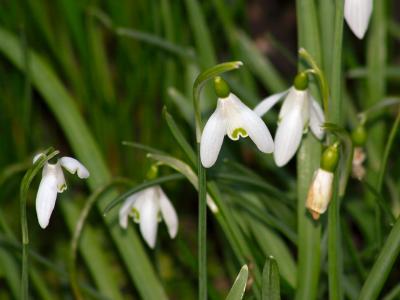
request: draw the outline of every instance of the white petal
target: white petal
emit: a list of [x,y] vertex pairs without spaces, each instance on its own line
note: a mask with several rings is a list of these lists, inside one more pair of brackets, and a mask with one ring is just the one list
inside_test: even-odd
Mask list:
[[77,160],[71,157],[63,157],[59,160],[60,162],[60,164],[72,174],[75,174],[75,172],[77,173],[78,177],[84,179],[84,178],[88,178],[90,174],[86,167]]
[[147,197],[145,201],[143,201],[140,211],[140,230],[143,237],[149,246],[149,247],[154,248],[156,240],[158,221],[159,206],[158,199],[152,198]]
[[119,223],[122,228],[126,229],[128,226],[128,218],[133,206],[135,202],[138,198],[139,193],[135,193],[127,198],[126,199],[121,207],[119,211]]
[[57,177],[51,173],[46,176],[43,176],[41,181],[39,187],[36,199],[36,211],[39,224],[43,229],[47,227],[49,223],[50,217],[54,208],[56,200],[57,194]]
[[[363,38],[368,27],[369,22],[372,12],[373,4],[373,0],[345,0],[344,15],[347,23],[353,32],[359,39],[363,39]],[[382,0],[377,0],[380,1]]]
[[[59,165],[59,161],[58,163],[54,165],[56,169],[57,183],[57,189],[59,193],[61,193],[67,189],[67,185],[65,179],[63,171],[60,164]],[[48,165],[50,165],[49,163]]]
[[262,100],[253,110],[257,115],[261,117],[262,116],[267,112],[277,103],[281,100],[282,100],[284,96],[288,93],[288,89],[287,91],[282,92],[268,97]]
[[201,137],[200,148],[200,153],[202,165],[207,168],[213,166],[217,159],[221,148],[226,131],[225,121],[221,112],[218,105],[217,109],[211,116],[207,122],[205,126]]
[[310,126],[312,131],[317,138],[321,140],[322,139],[324,135],[324,131],[321,126],[322,126],[325,121],[324,113],[323,113],[322,109],[319,104],[315,99],[311,97],[310,118]]
[[303,125],[304,123],[302,119],[301,109],[294,109],[283,118],[278,126],[277,131],[275,137],[275,144],[274,157],[276,164],[280,167],[285,165],[295,154],[300,144],[303,132]]
[[306,124],[309,118],[309,94],[308,90],[298,90],[293,87],[292,87],[284,100],[283,104],[279,113],[279,120],[278,122],[284,118],[286,114],[288,114],[293,110],[299,109],[301,112],[303,120]]
[[256,145],[259,150],[265,153],[272,153],[274,150],[274,143],[271,135],[266,125],[262,119],[250,109],[248,109],[243,111],[241,117],[242,117],[243,127],[247,132],[249,136],[253,141]]
[[44,155],[43,153],[39,153],[35,155],[33,159],[33,165],[41,156],[45,156]]
[[315,172],[314,177],[309,189],[307,197],[306,206],[312,214],[314,219],[318,219],[320,214],[322,214],[326,211],[332,195],[332,185],[334,176],[333,173],[326,171],[322,169],[319,169]]
[[158,187],[159,197],[159,202],[162,216],[167,226],[168,230],[168,232],[171,238],[175,238],[176,235],[178,230],[178,219],[177,214],[173,206],[167,196],[160,187]]

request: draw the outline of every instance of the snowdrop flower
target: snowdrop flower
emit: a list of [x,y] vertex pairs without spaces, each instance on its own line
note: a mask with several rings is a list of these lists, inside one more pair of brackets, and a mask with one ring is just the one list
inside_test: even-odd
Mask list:
[[373,4],[373,0],[345,0],[344,13],[345,19],[348,25],[356,36],[360,39],[364,39],[363,38],[368,27],[369,22],[372,12]]
[[321,166],[315,173],[307,195],[306,206],[310,212],[314,220],[318,220],[321,214],[325,213],[332,196],[332,191],[334,176],[334,172],[337,166],[338,160],[339,158],[338,145],[339,144],[335,143],[324,151],[321,158]]
[[140,224],[140,230],[143,237],[146,242],[151,248],[155,247],[158,225],[159,222],[163,219],[166,223],[169,235],[172,239],[176,236],[178,229],[178,218],[175,210],[170,201],[163,191],[160,186],[155,186],[146,189],[134,194],[127,198],[119,211],[119,223],[122,228],[126,229],[128,225],[128,216],[132,217],[135,222]]
[[268,111],[277,103],[284,98],[283,104],[280,111],[279,116],[278,127],[275,136],[275,141],[274,159],[278,167],[286,165],[295,154],[300,145],[303,133],[307,131],[309,126],[313,133],[318,139],[322,139],[324,135],[321,125],[324,123],[324,114],[318,102],[313,98],[308,89],[308,78],[306,73],[301,73],[296,76],[293,87],[286,91],[278,94],[273,95],[265,99],[254,108],[254,112],[259,116],[263,116]]
[[[83,179],[89,177],[89,171],[77,160],[71,157],[63,157],[54,164],[46,162],[42,171],[42,178],[39,187],[36,199],[36,211],[39,224],[43,229],[47,227],[56,202],[57,194],[61,193],[67,189],[67,187],[62,168],[64,168],[72,174],[77,173],[78,177]],[[40,153],[34,157],[33,162],[34,163],[44,154]]]
[[214,81],[215,88],[218,99],[217,108],[208,120],[205,126],[201,137],[200,148],[200,153],[202,165],[207,168],[213,166],[217,159],[225,136],[226,134],[232,140],[236,141],[241,137],[250,137],[256,145],[259,150],[265,153],[271,153],[274,149],[274,145],[272,137],[267,127],[260,117],[239,100],[237,96],[230,92],[228,84],[220,77],[216,77]]

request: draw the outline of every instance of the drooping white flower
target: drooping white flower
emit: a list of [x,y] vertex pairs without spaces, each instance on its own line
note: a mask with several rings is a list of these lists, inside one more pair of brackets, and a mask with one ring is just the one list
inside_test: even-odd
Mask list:
[[[47,162],[44,166],[42,172],[42,178],[38,190],[36,198],[36,211],[39,224],[43,229],[47,227],[56,202],[57,194],[61,193],[67,189],[66,183],[62,168],[63,167],[68,171],[73,174],[77,173],[78,177],[83,179],[89,177],[89,171],[76,159],[69,157],[63,157],[53,164]],[[44,154],[37,154],[33,160],[34,163]]]
[[300,145],[303,133],[310,127],[312,132],[318,139],[322,139],[324,135],[321,125],[324,123],[324,114],[318,102],[313,98],[308,89],[301,90],[291,86],[289,90],[266,98],[255,107],[254,111],[257,115],[262,116],[276,104],[281,100],[284,99],[279,115],[278,127],[275,136],[275,144],[274,157],[276,164],[280,167],[288,163],[295,154]]
[[217,108],[208,120],[204,128],[201,138],[200,149],[201,161],[204,167],[208,168],[214,165],[218,157],[225,135],[227,135],[230,139],[235,141],[242,137],[250,137],[256,145],[259,150],[265,153],[271,153],[274,149],[274,143],[270,133],[267,127],[260,117],[238,99],[238,97],[231,92],[226,98],[218,98]]
[[360,39],[363,39],[364,36],[368,27],[369,21],[372,13],[373,5],[373,0],[345,0],[344,13],[345,19],[348,25],[356,36]]
[[175,238],[178,230],[178,218],[175,210],[170,201],[159,185],[141,191],[132,195],[125,200],[119,211],[119,223],[122,228],[126,229],[128,225],[128,217],[131,216],[135,222],[140,224],[140,230],[144,239],[151,248],[155,247],[158,225],[158,224],[162,219],[166,223],[169,235],[171,238]]
[[329,203],[332,196],[332,186],[334,177],[333,173],[320,168],[315,172],[313,180],[309,189],[307,197],[306,206],[312,215],[313,219],[318,220],[321,214],[325,213],[327,209]]

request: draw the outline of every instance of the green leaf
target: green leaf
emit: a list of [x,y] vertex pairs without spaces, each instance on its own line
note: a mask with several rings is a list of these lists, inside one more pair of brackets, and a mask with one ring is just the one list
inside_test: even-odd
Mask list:
[[226,300],[238,300],[242,299],[245,291],[248,278],[248,266],[244,265],[241,269],[229,293],[226,298]]
[[262,300],[280,300],[280,285],[279,270],[278,265],[276,261],[273,256],[269,256],[266,260],[263,270],[263,274],[262,275],[263,279],[262,292]]

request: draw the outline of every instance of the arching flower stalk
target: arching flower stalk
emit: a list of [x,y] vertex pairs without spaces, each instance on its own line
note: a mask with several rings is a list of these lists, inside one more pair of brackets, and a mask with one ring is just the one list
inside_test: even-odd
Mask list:
[[259,103],[253,110],[258,116],[262,116],[281,100],[284,99],[279,115],[278,126],[275,136],[275,144],[274,157],[276,164],[280,167],[286,165],[296,153],[301,143],[303,133],[307,132],[309,127],[315,136],[321,140],[325,134],[321,127],[325,120],[324,114],[319,104],[312,96],[308,88],[308,76],[306,72],[302,72],[296,76],[293,87],[286,91],[268,97]]
[[359,39],[363,39],[364,36],[367,30],[373,7],[373,0],[345,0],[344,13],[345,19],[348,25],[352,31]]
[[220,77],[216,77],[214,81],[215,88],[218,99],[217,108],[208,120],[205,126],[201,137],[200,148],[201,161],[203,166],[207,168],[213,166],[217,159],[225,136],[226,134],[232,140],[236,141],[241,137],[250,137],[256,145],[259,150],[265,153],[272,153],[274,149],[274,143],[271,135],[267,127],[261,118],[253,111],[240,101],[240,99],[230,91],[228,84]]
[[163,191],[160,186],[154,186],[141,191],[132,195],[126,199],[119,212],[119,223],[122,228],[126,229],[128,225],[128,218],[132,217],[135,222],[139,223],[142,236],[150,248],[154,248],[156,243],[156,239],[158,227],[158,223],[162,220],[166,223],[169,235],[172,239],[176,236],[178,229],[178,218],[175,210],[169,199]]
[[[62,167],[72,174],[77,174],[79,178],[84,179],[89,178],[89,172],[84,165],[77,160],[71,157],[61,157],[55,164],[47,163],[43,166],[42,177],[38,190],[36,201],[36,211],[39,224],[43,229],[47,227],[52,213],[54,209],[58,193],[61,193],[67,189],[67,187]],[[34,163],[44,154],[40,153],[34,157],[33,162]]]

